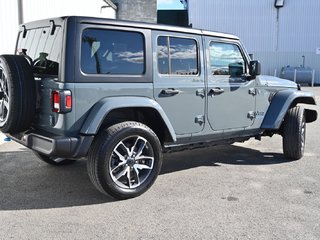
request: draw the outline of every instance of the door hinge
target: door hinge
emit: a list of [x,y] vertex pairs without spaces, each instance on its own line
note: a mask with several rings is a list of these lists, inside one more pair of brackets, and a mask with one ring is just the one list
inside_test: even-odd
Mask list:
[[253,96],[257,95],[257,89],[253,88],[250,88],[249,90],[249,94],[253,95]]
[[205,119],[204,115],[197,115],[195,118],[195,123],[197,123],[201,126],[203,123],[204,125]]
[[202,98],[206,97],[205,96],[205,89],[197,89],[196,92],[196,96],[200,96]]
[[247,115],[247,119],[248,118],[252,120],[256,118],[256,113],[253,111],[249,111]]

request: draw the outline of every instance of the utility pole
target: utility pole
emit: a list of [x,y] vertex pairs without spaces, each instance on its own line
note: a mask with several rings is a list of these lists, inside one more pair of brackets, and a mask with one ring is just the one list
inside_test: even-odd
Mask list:
[[110,7],[116,11],[117,10],[117,6],[110,0],[103,0],[107,5],[106,6],[102,6],[102,8]]
[[20,25],[24,22],[23,17],[23,0],[17,0],[18,10],[18,24]]

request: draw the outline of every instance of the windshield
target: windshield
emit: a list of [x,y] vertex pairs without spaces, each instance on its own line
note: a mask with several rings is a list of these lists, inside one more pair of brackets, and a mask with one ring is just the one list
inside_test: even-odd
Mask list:
[[60,61],[61,63],[61,56],[62,34],[61,27],[57,26],[53,34],[50,33],[50,27],[33,29],[29,30],[24,34],[20,31],[19,35],[17,47],[17,53],[22,53],[28,56],[32,62],[34,69],[34,75],[49,75],[58,76]]

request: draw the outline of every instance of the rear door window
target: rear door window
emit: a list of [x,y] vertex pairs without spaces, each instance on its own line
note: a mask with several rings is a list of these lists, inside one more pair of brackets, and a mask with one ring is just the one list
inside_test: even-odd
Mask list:
[[159,36],[157,45],[158,57],[158,70],[160,74],[179,75],[198,75],[199,64],[198,63],[198,49],[196,39],[182,38],[175,37]]

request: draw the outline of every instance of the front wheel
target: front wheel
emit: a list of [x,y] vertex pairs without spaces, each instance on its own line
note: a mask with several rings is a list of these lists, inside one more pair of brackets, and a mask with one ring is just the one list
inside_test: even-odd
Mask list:
[[135,197],[140,195],[149,189],[156,179],[161,169],[162,163],[162,150],[160,142],[156,135],[150,128],[143,124],[136,122],[123,122],[114,125],[105,130],[102,130],[97,136],[89,152],[87,164],[88,174],[92,182],[100,192],[110,195],[117,199],[126,199]]
[[289,109],[284,120],[283,125],[283,151],[286,158],[294,160],[297,160],[303,157],[305,146],[306,126],[306,122],[304,108],[299,106]]

